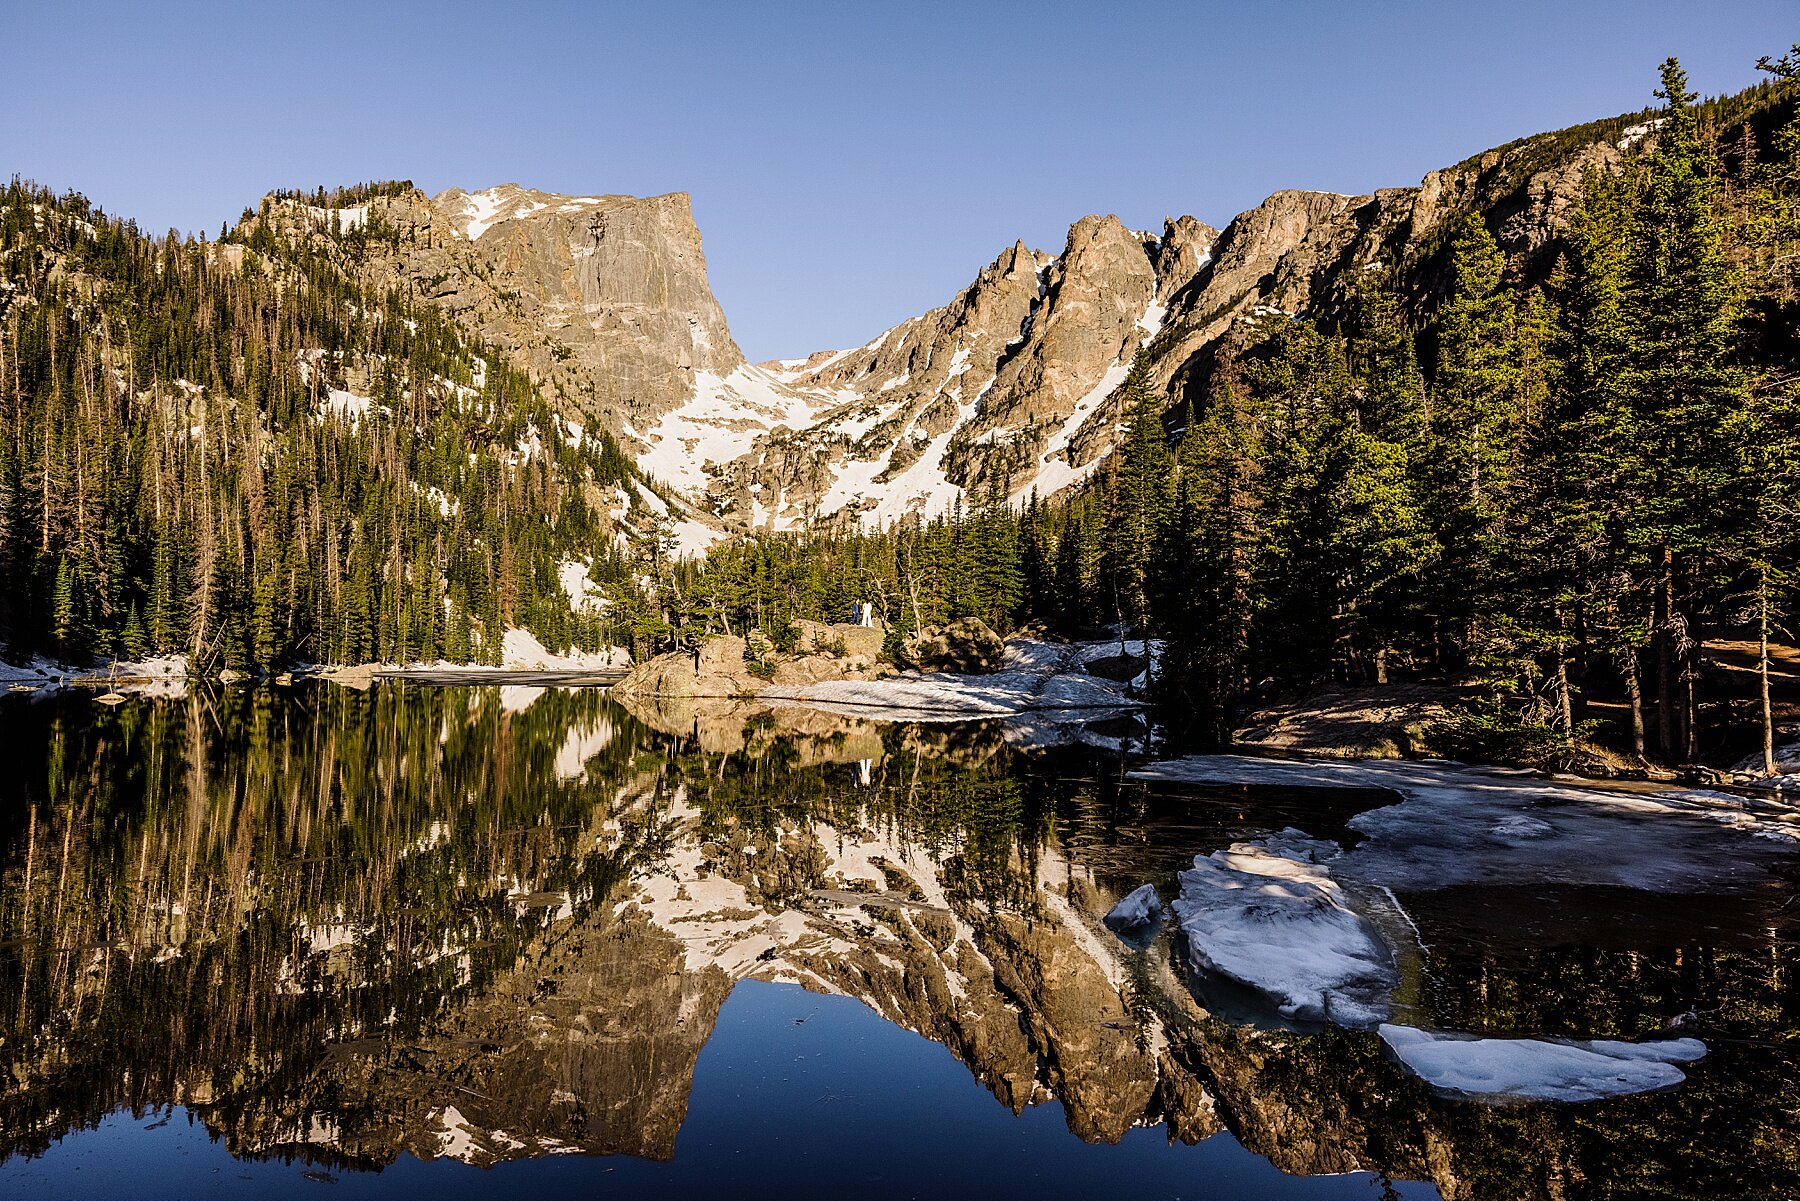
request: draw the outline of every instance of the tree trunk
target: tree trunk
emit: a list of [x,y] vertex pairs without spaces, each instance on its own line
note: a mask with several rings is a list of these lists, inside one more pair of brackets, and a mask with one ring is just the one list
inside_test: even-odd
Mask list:
[[1769,619],[1768,583],[1766,569],[1759,572],[1758,585],[1759,663],[1758,669],[1762,727],[1762,744],[1765,776],[1772,777],[1776,774],[1770,682]]
[[1621,663],[1630,705],[1634,751],[1640,760],[1646,757],[1646,735],[1641,682],[1639,674],[1636,648],[1627,646],[1621,654]]
[[1685,658],[1682,676],[1684,705],[1682,726],[1685,760],[1690,763],[1699,762],[1699,728],[1698,689],[1702,663],[1701,657],[1702,649],[1698,639],[1689,639],[1690,648]]
[[1661,574],[1655,596],[1653,616],[1654,647],[1657,664],[1657,739],[1660,752],[1667,758],[1675,755],[1677,744],[1674,725],[1674,648],[1672,634],[1673,564],[1672,550],[1665,546],[1660,552]]
[[1563,643],[1559,639],[1556,652],[1556,686],[1558,697],[1562,733],[1572,738],[1574,729],[1574,720],[1570,681],[1567,669],[1567,659]]

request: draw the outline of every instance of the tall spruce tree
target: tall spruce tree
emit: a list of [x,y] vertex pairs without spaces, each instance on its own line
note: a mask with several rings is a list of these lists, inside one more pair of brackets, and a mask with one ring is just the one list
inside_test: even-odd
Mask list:
[[1520,429],[1519,362],[1514,301],[1501,288],[1505,257],[1480,215],[1471,215],[1460,227],[1451,248],[1451,290],[1436,320],[1437,350],[1431,383],[1428,440],[1431,477],[1428,507],[1444,559],[1435,608],[1463,663],[1481,665],[1485,656],[1483,620],[1493,612],[1489,600],[1498,550],[1497,539],[1503,518]]
[[1636,534],[1654,575],[1658,746],[1666,756],[1692,758],[1697,750],[1698,594],[1715,581],[1718,548],[1744,527],[1749,499],[1730,444],[1730,432],[1748,397],[1747,380],[1731,360],[1738,285],[1723,250],[1723,226],[1715,209],[1717,164],[1710,144],[1703,137],[1695,98],[1677,61],[1663,63],[1658,94],[1666,104],[1633,216],[1626,309],[1631,341],[1628,382],[1640,446],[1628,486],[1639,514]]
[[1164,399],[1155,386],[1149,352],[1140,348],[1119,391],[1118,404],[1125,416],[1125,433],[1116,455],[1116,473],[1112,475],[1105,553],[1105,568],[1118,618],[1127,628],[1144,629],[1148,622],[1150,569],[1158,534],[1171,500],[1170,454],[1163,419]]

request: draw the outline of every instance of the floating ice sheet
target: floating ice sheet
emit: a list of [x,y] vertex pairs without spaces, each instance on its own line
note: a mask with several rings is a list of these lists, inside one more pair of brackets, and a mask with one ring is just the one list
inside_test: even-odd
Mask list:
[[[962,674],[946,672],[903,672],[877,680],[830,680],[802,686],[775,686],[761,690],[762,698],[801,702],[825,710],[906,721],[953,721],[1051,711],[1104,711],[1142,705],[1126,684],[1088,673],[1084,664],[1119,652],[1120,642],[1057,644],[1016,638],[1008,643],[1001,670],[988,674]],[[1145,654],[1143,641],[1125,643],[1129,654]]]
[[1404,1066],[1438,1090],[1471,1098],[1579,1102],[1673,1087],[1686,1079],[1678,1064],[1700,1060],[1707,1053],[1703,1042],[1689,1038],[1643,1043],[1608,1040],[1572,1041],[1527,1038],[1509,1039],[1431,1032],[1407,1026],[1384,1024],[1378,1029],[1384,1044]]
[[1354,911],[1324,863],[1340,853],[1336,843],[1312,839],[1290,828],[1280,834],[1196,858],[1193,869],[1180,873],[1181,895],[1173,904],[1190,954],[1200,966],[1268,997],[1283,1018],[1367,1028],[1388,1017],[1398,974],[1392,952],[1367,920]]
[[1198,783],[1389,789],[1400,801],[1359,814],[1348,823],[1367,838],[1332,865],[1336,879],[1406,893],[1466,885],[1540,883],[1613,886],[1667,893],[1730,893],[1769,879],[1772,868],[1793,861],[1800,824],[1790,808],[1722,793],[1626,791],[1548,779],[1520,770],[1418,761],[1304,761],[1218,755],[1161,762],[1133,775]]

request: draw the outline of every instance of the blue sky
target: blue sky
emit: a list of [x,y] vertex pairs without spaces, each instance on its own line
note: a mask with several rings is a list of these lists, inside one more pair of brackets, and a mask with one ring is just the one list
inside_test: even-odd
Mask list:
[[680,2],[633,4],[541,2],[121,4],[0,0],[0,43],[7,47],[8,98],[0,106],[0,170],[79,191],[150,228],[215,229],[270,188],[408,177],[429,191],[510,182],[573,194],[691,192],[715,287],[738,339],[753,360],[850,345],[948,298],[1016,237],[1055,251],[1078,216],[1107,211],[1140,228],[1186,212],[1219,226],[1275,189],[1299,187],[1351,192],[1415,183],[1427,171],[1517,136],[1651,104],[1657,62],[1676,53],[1702,93],[1733,91],[1755,81],[1754,60],[1800,39],[1800,1],[1303,0],[884,3]]

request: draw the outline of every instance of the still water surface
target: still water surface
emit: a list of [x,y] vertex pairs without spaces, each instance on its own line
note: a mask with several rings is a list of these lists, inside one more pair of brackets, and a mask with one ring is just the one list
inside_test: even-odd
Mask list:
[[1349,818],[1392,797],[1332,790],[1150,786],[1127,780],[1116,754],[1015,748],[998,726],[891,726],[792,711],[628,712],[599,691],[383,685],[363,694],[323,686],[96,706],[80,698],[4,698],[0,730],[0,1196],[377,1196],[736,1196],[1530,1197],[1784,1197],[1800,1188],[1800,1065],[1791,881],[1690,898],[1608,889],[1443,889],[1399,896],[1425,950],[1405,989],[1423,1021],[1469,1031],[1655,1037],[1677,1024],[1713,1049],[1678,1090],[1593,1104],[1494,1107],[1440,1097],[1385,1058],[1371,1033],[1280,1029],[1215,990],[1195,990],[1169,935],[1128,947],[1097,923],[1115,898],[1230,843],[1288,826],[1352,844]]

